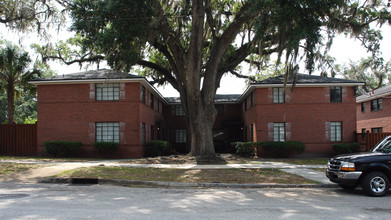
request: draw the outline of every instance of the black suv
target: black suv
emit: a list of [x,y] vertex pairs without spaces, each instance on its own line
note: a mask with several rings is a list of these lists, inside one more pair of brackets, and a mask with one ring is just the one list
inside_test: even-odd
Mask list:
[[371,196],[383,196],[387,194],[390,186],[391,170],[391,136],[389,136],[384,139],[369,153],[364,153],[341,155],[331,158],[328,163],[326,173],[327,177],[333,182],[338,183],[342,188],[351,190],[356,188],[360,184],[364,192]]

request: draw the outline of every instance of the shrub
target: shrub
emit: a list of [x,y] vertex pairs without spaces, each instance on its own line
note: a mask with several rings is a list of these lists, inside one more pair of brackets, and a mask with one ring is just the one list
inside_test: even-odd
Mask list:
[[360,144],[358,143],[349,143],[351,144],[343,143],[333,144],[333,149],[337,155],[342,154],[356,153],[360,151]]
[[108,153],[114,151],[119,148],[119,143],[113,142],[96,142],[92,145],[94,145],[94,147],[102,153]]
[[46,149],[47,153],[56,157],[64,157],[71,156],[75,155],[76,151],[82,146],[82,143],[80,142],[68,141],[47,141],[43,143]]
[[348,145],[350,146],[349,147],[352,153],[355,153],[360,152],[360,147],[362,146],[358,143],[352,143]]
[[234,146],[236,153],[237,154],[240,156],[246,157],[250,157],[250,158],[255,156],[256,151],[255,149],[261,144],[258,142],[234,142],[230,144],[233,146]]
[[300,154],[304,152],[305,148],[305,144],[303,142],[299,141],[288,141],[286,142],[287,146],[288,149],[287,149],[289,153],[296,153]]
[[262,142],[261,144],[262,148],[265,153],[266,157],[277,157],[275,158],[284,157],[288,157],[288,153],[287,146],[285,142]]
[[303,142],[297,141],[289,141],[287,142],[262,142],[261,145],[264,152],[267,157],[283,158],[288,157],[293,154],[296,153],[300,154],[304,152],[305,148],[305,144]]
[[144,150],[145,148],[144,156],[147,157],[152,157],[169,155],[173,153],[172,147],[170,143],[166,141],[157,140],[153,140],[146,144]]
[[340,143],[332,145],[333,150],[334,150],[337,155],[342,154],[346,154],[351,153],[351,150],[348,144],[344,143]]

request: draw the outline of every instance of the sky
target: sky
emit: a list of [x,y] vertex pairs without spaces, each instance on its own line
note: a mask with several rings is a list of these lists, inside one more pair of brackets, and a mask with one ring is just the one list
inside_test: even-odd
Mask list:
[[[340,35],[335,38],[332,46],[328,54],[336,58],[336,63],[340,64],[349,63],[349,61],[357,61],[370,55],[361,45],[359,41],[347,36]],[[220,87],[217,91],[217,94],[242,94],[247,87],[245,79],[240,79],[230,74],[226,74],[221,80]],[[28,34],[30,35],[14,33],[10,31],[0,24],[0,38],[7,40],[19,45],[22,44],[25,50],[29,51],[29,45],[32,43],[41,43],[41,40],[34,34]],[[382,28],[383,39],[381,43],[381,49],[384,59],[387,61],[391,60],[391,27],[384,25]],[[52,62],[50,67],[59,74],[67,74],[85,71],[84,69],[80,69],[79,65],[75,64],[70,66],[56,62]],[[164,97],[180,96],[178,92],[170,86],[156,87]],[[52,34],[51,42],[55,42],[59,40],[66,40],[73,35],[69,31],[64,30],[59,33],[56,32]],[[241,71],[245,73],[250,71],[248,67],[243,67]],[[88,69],[96,69],[96,64],[93,67]],[[100,68],[109,68],[101,65]]]

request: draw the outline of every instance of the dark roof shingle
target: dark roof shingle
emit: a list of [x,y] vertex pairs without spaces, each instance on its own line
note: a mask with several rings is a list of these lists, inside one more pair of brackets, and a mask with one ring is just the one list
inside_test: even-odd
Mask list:
[[140,76],[139,76],[117,71],[105,69],[100,69],[98,70],[91,70],[89,71],[70,74],[64,74],[46,78],[31,80],[34,81],[48,81],[67,80],[80,80],[101,79],[120,79],[141,78],[145,78]]
[[[288,84],[292,84],[296,79],[296,84],[316,84],[335,83],[359,83],[361,82],[344,79],[327,77],[322,76],[318,76],[303,74],[298,74],[297,73],[296,78],[290,77],[287,82]],[[261,84],[284,84],[284,75],[280,75],[280,76],[268,78],[268,79],[253,83],[254,85]]]
[[[242,95],[240,94],[216,94],[215,97],[215,103],[236,103],[240,97]],[[165,99],[168,103],[173,104],[180,104],[181,102],[180,97],[166,97]]]

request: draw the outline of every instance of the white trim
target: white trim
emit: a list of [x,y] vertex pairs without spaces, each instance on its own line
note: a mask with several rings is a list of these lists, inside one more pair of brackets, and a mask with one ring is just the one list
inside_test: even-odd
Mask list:
[[75,80],[69,79],[61,80],[51,80],[33,81],[29,81],[29,83],[37,86],[42,85],[59,85],[72,84],[76,84],[107,83],[119,83],[134,82],[138,82],[146,87],[146,89],[153,93],[153,94],[166,104],[169,104],[157,89],[153,86],[144,78],[124,78],[122,79],[85,79]]
[[[345,87],[362,86],[366,84],[362,83],[307,83],[305,84],[296,84],[295,86],[296,88],[301,87]],[[239,98],[237,102],[240,103],[244,100],[244,97],[246,97],[253,91],[257,88],[269,88],[284,87],[284,84],[250,84]],[[286,84],[286,87],[291,87],[294,85],[292,84]]]
[[109,83],[124,82],[134,82],[132,81],[140,82],[146,79],[141,78],[133,78],[135,79],[129,78],[126,78],[122,79],[91,79],[69,80],[51,80],[33,81],[29,81],[30,84],[37,85],[48,85],[67,84],[79,84],[94,83],[111,82]]
[[[334,86],[346,87],[355,86],[359,86],[366,85],[363,83],[306,83],[302,84],[296,84],[295,87],[326,87]],[[254,86],[258,88],[278,87],[284,87],[284,84],[252,84],[249,86]],[[292,84],[286,84],[286,87],[291,87],[294,85]]]
[[[374,99],[383,98],[386,96],[391,95],[391,92],[389,91],[387,92],[386,92],[379,94],[373,95],[369,95],[369,97],[362,97],[364,98],[357,97],[356,99],[356,103],[361,103],[374,100]],[[367,95],[369,94],[364,94]]]

